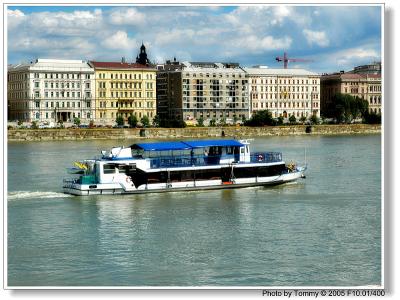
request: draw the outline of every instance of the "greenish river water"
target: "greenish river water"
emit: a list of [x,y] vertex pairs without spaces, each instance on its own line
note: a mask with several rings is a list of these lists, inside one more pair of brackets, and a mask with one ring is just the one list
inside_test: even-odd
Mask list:
[[20,143],[8,143],[8,286],[15,286],[294,286],[352,286],[381,284],[381,135],[356,135],[352,136],[313,136],[256,138],[251,144],[254,151],[281,151],[285,160],[303,162],[306,147],[308,168],[307,179],[277,187],[155,194],[111,196],[107,195],[78,197],[62,194],[62,179],[68,176],[66,169],[76,160],[94,157],[113,146],[129,145],[136,141],[99,141]]

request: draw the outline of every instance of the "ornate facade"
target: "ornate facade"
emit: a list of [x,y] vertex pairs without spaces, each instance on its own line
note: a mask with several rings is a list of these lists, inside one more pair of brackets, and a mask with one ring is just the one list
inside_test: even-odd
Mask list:
[[74,118],[79,118],[84,121],[89,121],[95,117],[94,108],[94,72],[87,62],[79,60],[69,60],[39,59],[29,64],[21,64],[8,67],[8,119],[25,121],[29,122],[34,121],[72,122]]
[[301,69],[274,69],[258,67],[256,68],[244,68],[249,80],[249,85],[250,95],[249,99],[251,110],[253,113],[259,110],[269,110],[274,118],[282,117],[287,120],[291,116],[295,116],[297,120],[303,117],[308,119],[313,115],[320,117],[320,76],[315,73]]
[[116,117],[122,116],[126,122],[130,115],[135,115],[139,121],[145,115],[151,121],[156,114],[156,69],[142,64],[121,62],[105,62],[91,61],[90,63],[95,71],[96,115],[97,123],[104,124],[115,124]]

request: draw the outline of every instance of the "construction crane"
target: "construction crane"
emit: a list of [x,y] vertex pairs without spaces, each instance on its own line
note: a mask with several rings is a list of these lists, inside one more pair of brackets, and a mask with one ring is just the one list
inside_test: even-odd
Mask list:
[[313,60],[302,59],[292,58],[288,58],[286,52],[284,52],[284,56],[282,57],[276,57],[276,61],[280,62],[283,61],[284,63],[284,69],[287,69],[289,60],[291,62],[312,62]]

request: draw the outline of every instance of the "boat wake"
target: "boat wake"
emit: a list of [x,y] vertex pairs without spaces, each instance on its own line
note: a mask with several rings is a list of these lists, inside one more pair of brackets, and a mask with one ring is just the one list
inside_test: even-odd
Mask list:
[[47,198],[45,199],[52,198],[59,198],[72,197],[72,195],[66,194],[60,192],[48,191],[14,191],[8,193],[7,198],[9,200],[27,199],[34,198]]

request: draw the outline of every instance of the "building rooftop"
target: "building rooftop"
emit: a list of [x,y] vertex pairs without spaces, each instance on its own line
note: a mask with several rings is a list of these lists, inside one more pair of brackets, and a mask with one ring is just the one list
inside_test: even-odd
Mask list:
[[28,63],[17,64],[15,65],[9,66],[8,71],[15,71],[26,70],[28,69],[34,71],[34,70],[63,71],[91,70],[91,69],[87,62],[82,60],[72,60],[50,59],[37,59],[36,61]]
[[192,62],[184,61],[186,62],[182,62],[183,68],[184,71],[205,72],[210,72],[210,73],[214,72],[225,73],[240,72],[244,72],[242,68],[240,67],[238,63],[230,63],[208,62]]
[[256,67],[253,67],[249,68],[243,68],[245,72],[246,72],[250,75],[269,76],[269,75],[290,76],[319,76],[318,74],[304,69],[280,69],[274,68]]
[[335,73],[331,74],[325,74],[321,76],[321,79],[327,80],[330,79],[350,80],[361,80],[371,78],[381,78],[381,75],[379,74],[371,74],[363,73],[365,74],[355,73]]
[[94,61],[90,61],[90,65],[94,67],[96,69],[120,69],[118,70],[127,69],[138,69],[155,70],[155,68],[153,67],[140,64],[136,63],[118,62],[106,62]]

